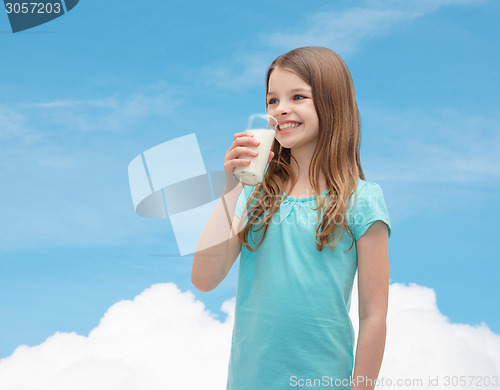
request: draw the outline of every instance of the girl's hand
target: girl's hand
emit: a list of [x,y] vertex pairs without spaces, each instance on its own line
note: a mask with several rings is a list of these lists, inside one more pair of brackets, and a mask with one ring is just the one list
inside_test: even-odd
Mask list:
[[[226,186],[233,188],[238,184],[238,180],[233,175],[234,169],[241,166],[248,166],[251,161],[243,158],[239,159],[238,156],[249,156],[254,157],[258,155],[257,151],[253,148],[259,145],[258,140],[253,137],[250,133],[244,132],[233,134],[233,142],[231,146],[228,150],[224,159],[224,168],[226,179]],[[273,159],[274,154],[271,150],[268,160],[268,164]]]

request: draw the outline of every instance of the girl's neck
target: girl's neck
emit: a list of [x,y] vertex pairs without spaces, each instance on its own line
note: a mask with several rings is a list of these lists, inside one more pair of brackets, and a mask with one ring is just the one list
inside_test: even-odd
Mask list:
[[[291,188],[292,183],[290,182],[286,183],[285,187],[285,191],[287,195],[295,197],[308,197],[314,195],[314,191],[309,180],[309,166],[312,160],[312,156],[314,152],[314,148],[298,148],[296,149],[292,148],[291,153],[297,162],[296,164],[293,158],[291,160],[291,168],[294,174],[298,178],[297,182],[293,188]],[[326,182],[322,173],[320,173],[320,177],[319,184],[321,192],[327,189]]]
[[[304,198],[309,197],[314,195],[314,190],[310,183],[307,177],[304,182],[300,180],[291,188],[292,183],[288,182],[285,186],[285,191],[287,196],[299,198]],[[325,180],[320,175],[319,191],[320,193],[327,189]]]
[[291,167],[293,171],[296,175],[300,175],[299,181],[304,178],[308,176],[308,171],[311,160],[312,162],[312,157],[314,153],[314,144],[313,147],[307,145],[310,147],[305,147],[305,146],[291,149],[291,156],[294,158],[291,158]]
[[[289,180],[285,185],[285,191],[288,196],[299,198],[304,198],[309,197],[314,195],[314,190],[309,180],[308,172],[308,168],[303,172],[301,168],[301,174],[292,189],[292,184]],[[327,189],[326,182],[324,175],[320,172],[319,181],[319,191],[320,193]]]

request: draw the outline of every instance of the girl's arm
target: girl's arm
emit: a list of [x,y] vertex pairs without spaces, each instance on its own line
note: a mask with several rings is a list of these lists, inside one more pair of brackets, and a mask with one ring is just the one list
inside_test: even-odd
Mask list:
[[359,331],[355,359],[352,389],[361,390],[372,390],[380,370],[385,346],[386,334],[386,320],[388,304],[389,282],[388,237],[388,229],[386,224],[380,220],[373,223],[361,238],[357,240],[356,245],[358,260],[358,284],[359,306]]
[[[224,166],[226,185],[223,193],[204,229],[197,243],[195,250],[191,275],[191,282],[200,291],[207,292],[216,288],[225,278],[241,251],[241,243],[237,235],[242,228],[246,213],[242,214],[242,222],[235,214],[235,210],[238,199],[243,189],[243,185],[233,177],[235,167],[247,166],[250,162],[245,156],[252,156],[253,150],[248,146],[256,146],[256,141],[252,135],[245,132],[233,134],[233,142],[226,154],[224,161]],[[271,151],[268,158],[268,164],[275,154]]]
[[[239,218],[235,216],[235,211],[237,200],[243,188],[240,182],[231,190],[226,187],[220,198],[198,241],[193,259],[193,263],[191,275],[191,282],[197,289],[203,292],[207,292],[213,290],[224,280],[239,254],[241,249],[241,243],[236,235],[241,227]],[[231,229],[228,218],[232,219],[232,224]],[[226,206],[228,214],[226,213]]]

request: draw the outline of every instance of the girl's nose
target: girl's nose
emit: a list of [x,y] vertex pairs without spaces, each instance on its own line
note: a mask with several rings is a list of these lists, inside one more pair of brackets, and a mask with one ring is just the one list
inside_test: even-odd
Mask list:
[[276,108],[276,115],[287,115],[289,111],[287,107],[286,107],[282,104],[281,104],[277,107]]

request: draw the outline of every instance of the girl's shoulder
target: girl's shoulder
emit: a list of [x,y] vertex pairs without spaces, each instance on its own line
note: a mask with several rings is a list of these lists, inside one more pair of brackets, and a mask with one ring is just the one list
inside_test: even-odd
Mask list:
[[381,188],[379,184],[375,182],[364,180],[359,178],[357,184],[356,191],[355,191],[357,195],[361,194],[364,195],[368,193],[369,194],[376,192],[381,192]]
[[354,192],[349,201],[349,207],[348,218],[349,224],[356,240],[363,235],[363,234],[372,223],[377,220],[380,220],[386,223],[388,227],[390,237],[391,231],[390,219],[383,192],[379,184],[374,182],[358,179],[358,183],[356,191],[356,197],[353,205],[353,200]]
[[358,179],[356,190],[350,197],[349,202],[349,207],[356,207],[358,208],[374,202],[376,203],[380,202],[384,202],[384,197],[382,189],[378,183],[361,179]]

